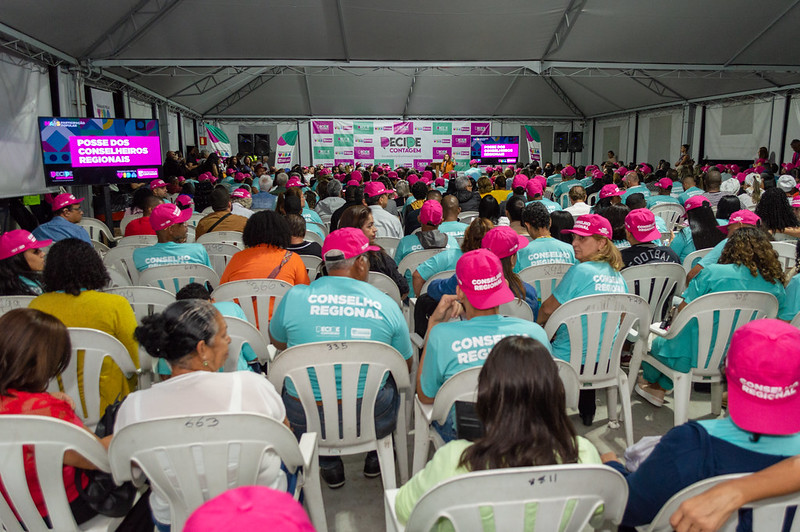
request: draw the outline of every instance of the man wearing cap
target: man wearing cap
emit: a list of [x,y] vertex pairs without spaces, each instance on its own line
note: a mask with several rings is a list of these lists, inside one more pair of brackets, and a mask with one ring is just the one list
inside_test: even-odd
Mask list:
[[52,209],[54,215],[53,219],[46,223],[40,225],[31,232],[38,240],[51,240],[55,242],[68,238],[76,238],[91,244],[91,237],[85,229],[77,224],[82,220],[83,212],[80,204],[83,198],[76,198],[71,194],[66,193],[57,195],[53,200]]
[[642,193],[647,198],[650,194],[646,186],[640,183],[639,174],[635,171],[626,173],[625,180],[627,184],[625,192],[622,196],[621,201],[624,203],[628,196],[635,193]]
[[571,166],[567,166],[561,173],[562,177],[562,181],[556,184],[553,189],[553,197],[558,202],[563,194],[567,193],[571,188],[580,184],[580,183],[576,178],[576,172],[575,168]]
[[549,214],[555,211],[563,210],[560,204],[542,196],[544,190],[542,181],[538,176],[528,181],[526,188],[526,194],[529,201],[528,201],[526,205],[530,205],[534,202],[538,202],[545,206]]
[[364,192],[365,200],[372,213],[378,237],[386,237],[403,238],[403,229],[398,218],[385,210],[387,204],[390,191],[386,189],[383,183],[379,182],[370,182],[365,185]]
[[[272,343],[279,349],[320,341],[367,340],[382,342],[395,348],[407,361],[410,370],[413,351],[406,322],[398,306],[389,296],[367,283],[369,264],[367,252],[380,250],[377,246],[370,246],[367,238],[359,228],[343,228],[330,233],[323,244],[322,253],[328,275],[318,278],[309,285],[298,285],[289,290],[275,309],[269,328]],[[394,431],[399,403],[399,395],[392,379],[385,378],[383,388],[378,394],[375,406],[375,421],[378,438],[384,437]],[[292,384],[287,381],[283,395],[289,421],[297,437],[306,430],[305,414]],[[321,475],[331,488],[340,487],[345,481],[342,460],[337,457],[320,457]],[[377,457],[372,451],[367,458],[364,472],[369,476],[378,476]],[[321,400],[315,377],[310,378],[318,400]],[[359,380],[359,397],[365,381]]]
[[670,203],[673,204],[680,204],[679,199],[672,196],[671,194],[673,185],[673,181],[669,177],[665,177],[658,180],[655,184],[657,194],[646,197],[646,204],[648,209],[651,209],[657,205]]
[[220,231],[235,231],[242,232],[247,222],[247,218],[232,213],[232,206],[230,193],[223,187],[217,187],[212,191],[210,199],[211,205],[214,212],[203,217],[198,223],[196,227],[195,238],[198,238],[204,234],[209,232]]
[[681,264],[679,256],[669,247],[657,245],[653,243],[661,238],[661,234],[656,225],[655,215],[649,210],[645,208],[639,208],[629,212],[625,219],[626,237],[631,246],[620,251],[625,267],[641,265],[651,263],[674,263]]
[[133,262],[139,272],[151,267],[181,264],[199,264],[211,267],[210,259],[203,244],[185,243],[188,230],[186,223],[193,213],[190,209],[182,210],[175,204],[162,204],[155,207],[150,215],[150,222],[157,235],[158,243],[151,246],[136,249],[133,253]]
[[162,203],[169,203],[167,185],[162,179],[155,179],[149,183],[149,187],[155,197],[159,198]]
[[786,174],[780,176],[777,181],[777,187],[783,191],[789,198],[793,197],[797,191],[797,184],[793,176]]
[[703,190],[696,186],[696,182],[694,176],[688,175],[683,177],[681,181],[682,185],[683,191],[678,197],[679,202],[683,205],[685,205],[686,201],[691,197],[704,194]]
[[465,175],[472,178],[477,181],[481,175],[481,171],[478,167],[479,161],[474,159],[470,161],[470,168],[464,172],[464,176]]
[[142,216],[132,220],[126,225],[125,229],[124,236],[149,235],[155,235],[156,233],[150,222],[150,215],[155,207],[162,204],[162,200],[154,195],[150,195],[144,199]]
[[232,214],[241,216],[248,219],[255,213],[250,208],[252,205],[252,194],[245,188],[236,188],[231,194],[231,204],[232,208],[231,210]]
[[[455,295],[443,295],[428,323],[426,342],[417,373],[417,394],[421,402],[431,404],[444,382],[459,372],[469,368],[482,366],[493,346],[506,336],[519,335],[534,338],[550,349],[549,340],[542,327],[533,322],[499,314],[499,306],[512,301],[515,297],[504,277],[501,262],[495,253],[487,249],[479,249],[465,253],[456,264],[457,289]],[[433,424],[446,442],[455,439],[454,414],[452,410],[444,425]],[[465,321],[449,321],[459,316]]]
[[[751,211],[747,210],[740,210],[731,214],[728,225],[718,227],[720,231],[726,234],[728,237],[740,228],[745,226],[758,227],[762,224],[760,217]],[[704,268],[717,263],[728,240],[727,236],[715,246],[693,267],[687,275],[687,283],[693,279]]]
[[550,233],[551,220],[548,210],[542,202],[531,202],[522,210],[522,221],[532,241],[517,252],[517,262],[513,271],[519,272],[528,267],[536,265],[556,263],[576,263],[573,246],[555,238]]

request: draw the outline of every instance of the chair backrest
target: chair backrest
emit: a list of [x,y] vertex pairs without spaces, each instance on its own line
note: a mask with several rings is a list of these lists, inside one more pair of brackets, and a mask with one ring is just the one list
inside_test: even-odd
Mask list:
[[[623,345],[629,331],[637,324],[640,332],[649,331],[650,321],[650,308],[647,302],[639,296],[628,294],[597,294],[575,298],[563,304],[556,309],[547,321],[545,328],[548,338],[552,338],[559,326],[565,325],[568,332],[571,349],[570,364],[578,373],[582,383],[592,382],[597,383],[616,378]],[[644,341],[646,334],[641,334],[637,344],[638,349]],[[585,342],[586,348],[585,365],[582,356],[583,351],[581,347]]]
[[189,219],[187,223],[187,225],[194,227],[196,227],[199,221],[207,215],[198,212],[194,212]]
[[113,288],[126,287],[131,286],[131,281],[129,277],[121,273],[117,270],[112,268],[113,269],[106,268],[109,275],[110,280],[107,288]]
[[676,203],[664,203],[654,206],[651,210],[654,215],[660,216],[665,222],[668,231],[675,231],[680,225],[680,219],[685,213],[684,207]]
[[665,311],[671,303],[672,296],[682,294],[685,283],[686,273],[681,264],[671,263],[653,263],[625,268],[621,273],[627,284],[629,293],[639,295],[649,303],[651,314],[650,323],[656,323],[663,319]]
[[[752,525],[750,529],[755,531],[780,530],[791,530],[796,532],[800,526],[800,516],[794,515],[794,524],[790,529],[785,521],[788,517],[791,523],[791,515],[795,512],[786,512],[790,507],[800,505],[800,492],[788,495],[769,498],[743,505],[740,510],[752,510]],[[723,482],[730,480],[747,476],[746,474],[732,474],[708,478],[697,482],[685,488],[674,495],[663,505],[650,525],[646,528],[646,532],[671,532],[673,529],[669,523],[670,517],[684,501],[702,493]],[[736,532],[739,519],[739,512],[735,513],[723,524],[717,530],[721,532]]]
[[307,230],[304,236],[304,240],[317,243],[321,246],[324,244],[324,238],[318,234],[312,231]]
[[[75,451],[90,461],[102,471],[109,472],[110,468],[106,451],[93,435],[82,428],[63,420],[37,415],[1,415],[0,422],[0,474],[7,493],[18,515],[19,521],[4,497],[0,496],[0,528],[9,532],[43,532],[52,530],[80,532],[81,528],[77,525],[68,504],[63,481],[63,461],[65,450]],[[40,515],[30,494],[24,466],[23,456],[32,451],[36,464],[38,478],[51,526],[47,525]]]
[[798,312],[794,317],[791,322],[790,324],[795,327],[798,328],[800,328],[800,312]]
[[581,386],[579,376],[576,370],[567,362],[560,359],[554,359],[558,370],[559,375],[565,390],[566,404],[566,408],[570,409],[577,410],[579,405],[579,394]]
[[785,272],[794,267],[796,260],[796,246],[795,242],[781,241],[772,241],[771,243],[773,248],[778,254],[779,259]]
[[141,247],[153,245],[158,243],[157,236],[153,235],[134,235],[120,238],[117,243],[117,246],[134,246]]
[[391,278],[384,274],[379,272],[370,271],[368,274],[368,278],[367,282],[393,299],[399,306],[403,305],[398,286]]
[[195,239],[196,231],[195,226],[191,226],[187,225],[187,228],[186,243],[195,243],[196,237]]
[[570,200],[567,191],[560,196],[559,201],[560,206],[564,209],[568,208],[570,205]]
[[11,310],[18,308],[27,308],[35,296],[16,295],[18,296],[0,296],[0,316]]
[[[208,500],[231,488],[248,485],[258,485],[262,459],[268,453],[276,453],[291,473],[304,463],[297,441],[291,431],[279,421],[258,414],[236,413],[221,413],[204,415],[172,417],[136,423],[125,427],[115,433],[109,448],[109,458],[114,479],[119,482],[132,479],[136,485],[147,479],[155,490],[163,494],[170,504],[172,530],[181,530],[185,521],[194,510]],[[234,470],[230,464],[238,464]]]
[[220,277],[223,275],[225,268],[233,255],[241,250],[240,248],[232,244],[216,242],[207,242],[202,244],[208,254],[213,269]]
[[244,245],[242,236],[242,232],[236,231],[214,231],[205,233],[196,239],[196,242],[201,244],[210,243],[227,243],[235,246],[240,249],[244,249]]
[[430,276],[424,283],[420,294],[417,294],[417,296],[427,293],[428,288],[431,282],[435,281],[433,280],[447,279],[451,277],[455,274],[455,270],[447,270],[438,272]]
[[245,342],[252,348],[258,358],[259,362],[264,363],[269,360],[268,342],[255,326],[244,320],[229,316],[224,317],[228,327],[227,332],[231,339],[228,356],[224,365],[224,372],[237,371],[239,358],[242,346]]
[[[71,397],[76,406],[76,413],[83,421],[86,426],[93,430],[101,416],[99,383],[102,363],[106,357],[110,357],[127,377],[136,374],[136,368],[127,350],[119,340],[104,332],[93,329],[68,327],[71,342],[72,352],[68,366],[59,376],[63,389],[56,378],[52,379],[48,386],[48,391],[62,391]],[[83,359],[82,383],[78,381],[78,359]],[[83,390],[83,401],[79,390],[80,386]]]
[[[330,454],[324,450],[347,448],[354,452],[373,449],[376,436],[374,425],[374,404],[385,374],[391,373],[399,392],[404,393],[410,389],[408,366],[402,355],[389,345],[373,341],[343,341],[339,342],[317,342],[292,347],[279,354],[271,364],[268,378],[278,390],[282,389],[285,378],[289,378],[293,383],[305,412],[308,430],[320,434],[320,454]],[[322,426],[308,370],[314,368],[324,411],[324,430]],[[367,367],[360,412],[360,431],[357,427],[357,415],[356,406],[358,385],[362,367]],[[337,387],[337,373],[340,373],[341,411],[340,415]],[[340,437],[340,416],[342,433]]]
[[[732,336],[736,329],[756,319],[775,318],[778,311],[778,302],[774,295],[765,292],[747,291],[731,291],[706,294],[689,303],[674,319],[666,337],[669,340],[682,331],[691,321],[696,320],[698,326],[696,363],[692,372],[694,376],[715,376],[719,374],[719,368],[726,353]],[[717,321],[716,328],[713,324]]]
[[479,211],[462,211],[458,216],[458,221],[465,224],[469,225],[475,218],[479,217]]
[[271,308],[275,307],[292,286],[287,282],[275,279],[252,279],[229,282],[221,285],[213,291],[212,296],[216,301],[232,301],[238,304],[243,309],[248,321],[256,327],[264,337],[265,341],[269,342],[269,319]]
[[309,278],[311,281],[315,280],[320,272],[320,268],[323,260],[319,257],[311,255],[300,255],[300,257],[306,267]]
[[[84,228],[89,234],[91,240],[97,241],[102,243],[111,243],[117,241],[117,237],[115,237],[107,225],[99,219],[84,216],[78,223],[78,225]],[[102,241],[101,236],[106,239],[106,242]]]
[[559,465],[478,471],[451,478],[439,484],[423,495],[414,507],[405,530],[430,530],[440,518],[448,519],[456,530],[483,530],[481,509],[488,507],[492,509],[493,529],[498,531],[533,530],[534,524],[526,511],[526,505],[535,504],[535,530],[558,530],[562,532],[583,531],[596,512],[602,506],[604,519],[618,525],[621,521],[628,495],[627,483],[620,473],[602,465]]
[[323,232],[323,234],[327,236],[329,232],[328,227],[324,224],[323,224],[316,222],[310,221],[306,221],[307,227],[310,225],[316,226],[318,228]]
[[128,286],[124,287],[106,289],[105,292],[119,295],[125,298],[131,306],[139,323],[145,317],[161,312],[169,305],[175,301],[175,294],[163,289],[151,286]]
[[705,248],[703,249],[697,250],[687,255],[683,262],[683,267],[687,275],[691,271],[694,266],[696,261],[702,258],[710,252],[714,248]]
[[[136,284],[139,274],[133,260],[133,253],[135,249],[142,246],[138,246],[118,244],[115,248],[110,249],[103,258],[103,262],[109,270],[114,270],[128,280],[128,284]],[[130,238],[139,238],[137,237],[127,237]]]
[[139,273],[137,284],[141,286],[153,286],[164,289],[175,295],[184,285],[196,282],[202,284],[209,283],[212,288],[219,285],[220,281],[219,275],[212,269],[204,265],[198,264],[178,264],[176,265],[154,266],[147,269]]
[[105,244],[96,240],[90,240],[93,247],[98,253],[102,259],[109,250],[110,248]]
[[380,236],[375,238],[375,244],[383,248],[386,253],[393,257],[395,256],[396,250],[399,244],[400,238],[384,236],[380,238]]
[[453,406],[456,401],[463,401],[475,403],[477,399],[478,378],[483,366],[477,366],[460,371],[450,378],[446,380],[436,393],[434,400],[431,419],[435,420],[441,424],[444,423]]
[[531,308],[527,303],[527,302],[516,297],[513,301],[499,305],[499,315],[515,317],[529,321],[533,321],[533,312]]
[[522,281],[533,284],[537,292],[540,301],[543,302],[547,300],[555,289],[558,284],[566,273],[573,265],[572,263],[550,263],[530,266],[520,271],[519,275]]
[[401,275],[405,275],[406,270],[412,272],[416,270],[418,266],[428,259],[444,250],[446,248],[437,248],[435,249],[425,249],[414,251],[404,256],[398,265],[398,270]]
[[591,205],[589,206],[594,206],[599,197],[599,192],[595,192],[595,193],[590,194],[587,199],[587,204]]

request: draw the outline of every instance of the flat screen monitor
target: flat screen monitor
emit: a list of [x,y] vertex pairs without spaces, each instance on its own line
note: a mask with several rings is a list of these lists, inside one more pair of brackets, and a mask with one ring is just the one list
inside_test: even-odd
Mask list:
[[71,185],[97,185],[147,181],[160,176],[162,161],[158,121],[153,119],[68,118],[62,117],[38,117],[45,178],[47,186]]
[[471,154],[470,158],[479,160],[481,164],[515,164],[519,158],[519,136],[476,136],[471,138]]

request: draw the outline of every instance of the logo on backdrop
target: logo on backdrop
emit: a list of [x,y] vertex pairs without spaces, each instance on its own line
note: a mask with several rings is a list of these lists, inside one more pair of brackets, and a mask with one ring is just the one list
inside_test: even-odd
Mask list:
[[312,121],[313,129],[313,134],[332,134],[334,130],[333,121]]
[[422,154],[422,139],[419,137],[381,137],[381,147],[388,150],[391,153],[411,153]]
[[414,127],[413,122],[400,122],[393,125],[393,133],[396,135],[413,135],[414,131]]

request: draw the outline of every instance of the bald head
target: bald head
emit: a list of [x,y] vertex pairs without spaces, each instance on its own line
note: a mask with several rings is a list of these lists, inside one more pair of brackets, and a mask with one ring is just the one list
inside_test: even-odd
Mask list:
[[442,199],[443,213],[444,216],[443,221],[457,221],[458,214],[462,211],[461,210],[458,199],[455,195],[447,195]]
[[720,191],[721,182],[722,182],[721,174],[717,169],[712,169],[707,172],[706,177],[706,190],[709,192],[716,192]]

